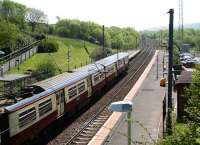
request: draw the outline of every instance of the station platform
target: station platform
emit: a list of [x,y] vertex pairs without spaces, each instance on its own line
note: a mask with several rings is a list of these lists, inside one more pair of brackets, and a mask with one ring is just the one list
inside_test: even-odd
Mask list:
[[[162,103],[165,93],[165,88],[159,87],[159,82],[162,77],[162,56],[163,56],[162,52],[156,51],[155,55],[142,75],[137,82],[130,91],[125,98],[125,100],[129,100],[133,102],[132,121],[133,121],[132,126],[132,140],[134,144],[151,144],[158,139],[162,132]],[[124,113],[114,112],[111,116],[103,126],[97,133],[90,142],[89,145],[127,145],[127,129],[126,114]],[[156,64],[158,59],[158,65]],[[158,71],[157,70],[158,67]]]

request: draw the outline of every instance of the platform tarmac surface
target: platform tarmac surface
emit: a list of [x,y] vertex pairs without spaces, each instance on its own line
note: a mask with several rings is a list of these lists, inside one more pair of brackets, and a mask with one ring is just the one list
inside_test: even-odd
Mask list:
[[[161,134],[162,130],[162,103],[164,96],[165,92],[165,88],[163,88],[159,86],[159,82],[162,77],[162,61],[163,55],[162,51],[159,51],[158,56],[158,80],[157,77],[157,57],[155,57],[152,67],[148,70],[150,70],[147,76],[134,97],[133,98],[133,108],[132,115],[133,119],[132,128],[132,138],[133,144],[153,144],[153,142],[157,140]],[[103,145],[127,145],[127,122],[125,121],[126,117],[126,113],[123,113],[120,118],[120,119],[113,129],[109,129],[109,134],[106,140],[105,139]],[[110,122],[111,122],[112,125],[112,119]],[[92,144],[95,142],[91,143]]]
[[[158,63],[159,61],[158,70],[158,81],[157,78],[157,58],[147,77],[143,83],[136,96],[134,97],[133,102],[133,110],[132,114],[133,118],[132,131],[132,136],[133,142],[139,142],[142,144],[146,142],[150,142],[154,143],[151,141],[158,139],[158,137],[161,131],[160,129],[162,125],[162,101],[164,97],[165,90],[159,86],[159,81],[162,77],[162,54],[163,53],[159,52],[158,57]],[[109,145],[127,145],[127,137],[123,136],[118,133],[113,133],[113,135],[109,138],[108,139],[106,144]],[[126,117],[124,113],[123,117],[124,116],[122,120],[117,127],[114,132],[119,132],[123,134],[127,135],[127,123],[125,120]],[[138,121],[140,123],[135,123]]]

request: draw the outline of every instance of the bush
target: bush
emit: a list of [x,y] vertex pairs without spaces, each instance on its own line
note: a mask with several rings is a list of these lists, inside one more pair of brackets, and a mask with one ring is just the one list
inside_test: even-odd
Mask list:
[[38,47],[38,52],[41,53],[53,52],[57,52],[59,48],[59,46],[56,40],[50,39],[44,39],[46,40],[42,40]]
[[199,138],[199,134],[195,125],[193,124],[189,124],[191,125],[186,126],[187,128],[181,131],[182,130],[174,130],[176,131],[172,134],[174,135],[168,136],[164,139],[158,142],[157,145],[199,145],[199,144],[197,139]]
[[33,37],[37,40],[42,40],[46,38],[45,34],[40,34],[37,33],[33,34]]
[[94,50],[91,54],[92,59],[96,61],[108,55],[112,54],[112,50],[109,48],[105,48],[105,51],[103,55],[103,48],[98,48]]
[[36,70],[34,72],[35,76],[37,73],[40,78],[40,80],[48,78],[54,76],[56,73],[56,67],[54,62],[53,64],[53,61],[48,60],[50,59],[45,59],[44,61],[40,63],[36,66]]

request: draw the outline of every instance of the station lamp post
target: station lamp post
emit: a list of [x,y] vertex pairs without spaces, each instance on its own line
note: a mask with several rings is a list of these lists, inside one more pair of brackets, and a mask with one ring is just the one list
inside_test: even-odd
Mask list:
[[111,104],[109,107],[110,112],[111,111],[118,112],[127,112],[127,122],[128,126],[127,130],[128,136],[128,142],[127,140],[128,145],[131,145],[131,139],[132,141],[131,136],[131,124],[132,120],[130,119],[132,119],[132,115],[131,115],[133,108],[133,103],[130,101],[120,101],[112,103]]

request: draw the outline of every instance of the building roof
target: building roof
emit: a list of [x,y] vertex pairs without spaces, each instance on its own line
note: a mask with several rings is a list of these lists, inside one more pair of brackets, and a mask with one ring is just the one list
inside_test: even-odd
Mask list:
[[179,77],[178,78],[177,82],[175,83],[178,84],[190,84],[192,81],[192,72],[190,71],[182,71]]

